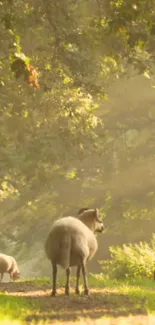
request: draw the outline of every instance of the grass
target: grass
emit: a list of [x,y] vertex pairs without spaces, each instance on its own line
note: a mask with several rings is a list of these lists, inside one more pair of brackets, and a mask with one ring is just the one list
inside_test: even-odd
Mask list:
[[24,316],[30,311],[31,307],[29,303],[26,299],[24,300],[22,299],[21,301],[20,297],[13,297],[9,296],[5,293],[4,293],[0,295],[0,324],[8,324],[10,323],[15,325],[16,324],[20,324],[20,322],[24,320]]
[[105,279],[103,275],[99,274],[100,275],[91,275],[89,282],[92,287],[95,287],[98,283],[98,287],[105,287],[108,289],[114,289],[114,288],[121,294],[126,295],[132,299],[135,303],[139,301],[144,301],[145,303],[145,307],[148,313],[155,313],[155,281],[147,279],[137,278],[138,279],[117,280],[113,280],[109,279],[109,280]]
[[40,285],[44,286],[46,284],[51,284],[51,279],[47,277],[43,277],[45,278],[29,278],[22,280],[18,280],[19,283],[31,283],[37,285],[35,286],[39,285],[40,287]]
[[[11,324],[16,325],[21,325],[25,323],[30,323],[34,321],[38,324],[45,324],[46,320],[50,319],[51,323],[54,324],[54,321],[59,324],[75,323],[80,319],[81,324],[85,319],[90,325],[94,324],[98,324],[98,321],[122,317],[130,318],[130,316],[139,317],[138,315],[148,317],[148,315],[155,315],[155,282],[147,279],[136,279],[123,281],[119,280],[113,280],[105,279],[102,274],[97,275],[90,275],[89,279],[89,283],[92,293],[89,298],[82,295],[77,298],[72,291],[70,297],[65,297],[61,289],[58,290],[58,296],[54,298],[49,297],[51,286],[51,282],[48,278],[36,279],[28,279],[25,281],[17,281],[16,283],[2,284],[0,286],[0,325],[7,325]],[[64,280],[60,278],[58,286],[64,286]],[[75,279],[71,278],[71,285],[75,284]],[[121,325],[122,320],[118,321]],[[135,323],[137,325],[144,323]],[[21,287],[22,292],[19,291]]]

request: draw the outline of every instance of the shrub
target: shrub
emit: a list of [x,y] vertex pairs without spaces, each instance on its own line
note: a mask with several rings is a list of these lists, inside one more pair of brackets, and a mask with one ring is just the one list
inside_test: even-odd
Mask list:
[[121,278],[138,277],[142,277],[153,278],[155,266],[155,234],[154,234],[150,243],[142,242],[138,244],[125,244],[121,246],[111,246],[110,248],[111,258],[106,261],[104,260],[99,262],[101,265],[105,274],[110,277],[119,279]]

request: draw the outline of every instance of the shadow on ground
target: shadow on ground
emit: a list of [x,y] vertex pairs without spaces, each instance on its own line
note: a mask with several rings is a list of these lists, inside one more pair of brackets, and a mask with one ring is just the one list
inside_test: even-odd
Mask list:
[[121,294],[117,293],[114,289],[107,290],[106,288],[100,289],[91,289],[90,296],[85,296],[82,294],[79,296],[75,296],[73,288],[69,297],[64,295],[64,289],[58,289],[58,293],[56,297],[50,297],[51,291],[49,284],[41,285],[35,285],[32,283],[4,283],[0,284],[0,292],[6,291],[10,297],[11,296],[20,297],[20,301],[24,303],[25,299],[27,300],[30,306],[29,312],[25,319],[28,323],[33,320],[37,322],[41,321],[50,320],[55,320],[63,322],[75,321],[81,319],[90,318],[93,320],[99,319],[105,316],[112,317],[116,317],[132,315],[147,315],[144,298],[140,300],[135,301],[125,294]]

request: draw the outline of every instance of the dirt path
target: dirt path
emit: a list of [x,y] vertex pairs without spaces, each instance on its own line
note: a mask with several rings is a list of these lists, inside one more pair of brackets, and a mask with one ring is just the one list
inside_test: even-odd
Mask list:
[[51,291],[50,284],[40,285],[27,282],[23,283],[18,282],[16,283],[0,283],[0,292],[6,292],[10,296],[15,296],[28,301],[31,310],[25,318],[28,325],[33,320],[36,322],[49,320],[49,324],[84,324],[97,325],[101,324],[106,325],[155,325],[155,317],[154,319],[147,315],[143,299],[135,304],[128,295],[120,294],[115,289],[106,290],[105,288],[99,289],[91,289],[91,295],[87,297],[83,295],[79,296],[75,296],[73,289],[71,291],[71,295],[68,297],[64,296],[64,289],[58,289],[58,295],[54,298],[50,296]]

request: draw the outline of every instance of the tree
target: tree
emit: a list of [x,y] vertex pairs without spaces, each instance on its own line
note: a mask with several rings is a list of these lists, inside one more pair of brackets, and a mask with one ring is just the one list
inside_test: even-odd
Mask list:
[[[45,216],[48,220],[47,225],[44,219],[45,233],[53,216],[59,214],[75,213],[77,206],[98,204],[103,210],[103,215],[110,214],[108,224],[117,225],[117,229],[125,225],[128,218],[132,224],[132,212],[127,215],[133,203],[132,181],[130,191],[123,191],[119,186],[121,177],[119,173],[137,163],[137,171],[141,160],[145,155],[138,159],[138,152],[147,151],[150,142],[149,153],[152,159],[151,149],[154,133],[153,128],[144,134],[142,124],[144,119],[149,121],[148,116],[134,117],[132,113],[126,114],[111,112],[105,117],[103,100],[106,99],[106,94],[109,84],[131,73],[144,74],[153,81],[154,71],[154,1],[107,1],[95,0],[87,1],[83,0],[37,1],[5,0],[0,3],[1,8],[0,13],[1,28],[0,33],[0,88],[1,94],[0,103],[1,157],[0,170],[1,190],[0,194],[1,202],[1,226],[6,225],[5,232],[8,237],[12,232],[12,225],[17,224],[15,239],[26,240],[30,227],[34,228],[37,220],[42,233],[42,221]],[[137,132],[142,132],[139,137],[146,138],[135,147],[130,145],[130,137],[137,137]],[[148,182],[151,188],[144,189],[144,195],[152,191],[151,175]],[[139,215],[133,206],[135,219],[139,221]],[[135,187],[137,196],[141,195],[140,188]],[[117,204],[117,218],[113,213]],[[138,206],[139,211],[147,207]],[[113,189],[116,183],[117,190]],[[139,202],[137,197],[135,205]],[[150,206],[149,198],[148,203],[145,205]],[[125,203],[127,199],[131,203]]]

